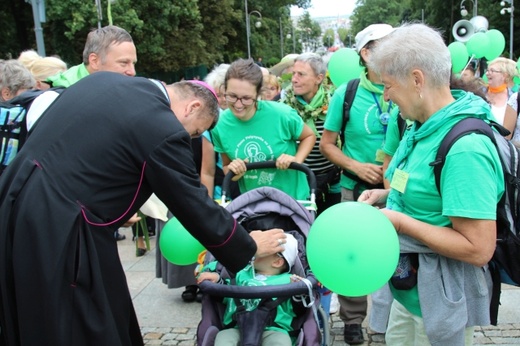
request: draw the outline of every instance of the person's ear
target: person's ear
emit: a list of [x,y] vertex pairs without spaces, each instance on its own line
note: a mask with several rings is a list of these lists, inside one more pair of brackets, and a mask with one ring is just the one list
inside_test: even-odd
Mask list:
[[194,100],[189,102],[186,107],[186,116],[193,114],[198,114],[202,106],[201,102],[197,99]]
[[414,69],[411,73],[414,85],[420,96],[421,94],[422,96],[422,91],[425,85],[425,80],[424,75],[422,71],[418,69]]
[[1,89],[1,96],[4,101],[6,101],[12,98],[13,97],[11,92],[8,87],[5,87]]
[[277,268],[281,268],[283,267],[285,263],[285,259],[281,257],[277,256],[276,260],[273,261],[273,267]]
[[317,77],[317,79],[316,84],[319,85],[323,82],[324,76],[323,74],[319,74]]
[[89,64],[88,64],[91,70],[94,71],[99,71],[100,69],[101,64],[101,60],[98,54],[96,53],[90,53],[89,57],[88,58]]
[[368,61],[369,56],[370,52],[369,54],[369,49],[365,47],[364,47],[360,50],[359,54],[363,60],[364,62]]

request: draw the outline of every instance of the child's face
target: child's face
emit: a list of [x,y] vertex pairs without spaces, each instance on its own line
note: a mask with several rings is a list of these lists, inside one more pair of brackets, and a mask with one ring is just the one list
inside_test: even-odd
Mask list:
[[272,255],[255,259],[254,263],[254,267],[257,272],[265,274],[269,274],[273,275],[282,273],[284,267],[285,259],[278,254],[274,254]]

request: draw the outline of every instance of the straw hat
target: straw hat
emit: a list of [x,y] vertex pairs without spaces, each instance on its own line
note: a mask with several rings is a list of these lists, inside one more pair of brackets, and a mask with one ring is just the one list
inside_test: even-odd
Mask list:
[[294,65],[294,59],[300,55],[298,54],[289,54],[285,56],[284,56],[280,62],[269,69],[270,73],[275,75],[280,77],[282,73],[285,69]]

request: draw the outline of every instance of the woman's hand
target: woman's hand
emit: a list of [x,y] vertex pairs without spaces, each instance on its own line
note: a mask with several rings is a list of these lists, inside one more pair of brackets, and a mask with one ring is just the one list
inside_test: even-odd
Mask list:
[[276,167],[279,169],[287,170],[289,167],[292,162],[297,162],[295,157],[291,155],[285,154],[283,154],[277,158],[276,163]]
[[141,220],[141,218],[136,212],[131,218],[124,223],[122,227],[131,227],[133,225],[137,222]]
[[250,234],[257,246],[257,251],[255,255],[257,257],[265,257],[277,253],[285,251],[283,246],[286,242],[286,235],[282,229],[270,229],[272,230],[260,231],[251,231]]
[[357,201],[360,202],[372,205],[379,204],[383,204],[385,203],[389,193],[389,189],[372,189],[370,190],[365,190],[360,196]]
[[235,175],[232,179],[233,181],[237,181],[238,180],[247,172],[246,163],[248,163],[248,159],[243,160],[238,158],[236,159],[235,159],[228,165],[228,169],[232,171]]

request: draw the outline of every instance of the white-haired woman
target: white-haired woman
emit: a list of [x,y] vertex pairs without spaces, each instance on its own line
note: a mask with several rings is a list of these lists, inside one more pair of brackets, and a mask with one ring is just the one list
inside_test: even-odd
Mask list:
[[414,124],[400,144],[389,166],[386,177],[391,181],[391,189],[365,191],[361,198],[369,201],[386,199],[387,207],[383,211],[392,222],[399,235],[401,256],[399,262],[399,271],[409,272],[411,279],[416,269],[417,281],[404,289],[405,283],[397,275],[391,279],[390,285],[394,298],[386,338],[387,345],[471,345],[473,336],[473,326],[490,324],[489,315],[491,278],[486,265],[494,253],[496,233],[496,205],[504,190],[501,164],[495,147],[488,137],[478,134],[467,135],[456,141],[447,155],[440,182],[440,195],[437,189],[432,168],[429,163],[433,161],[440,143],[448,131],[461,119],[473,117],[488,121],[493,118],[489,105],[478,96],[459,90],[450,90],[451,61],[449,52],[440,33],[424,24],[404,24],[374,48],[369,65],[382,79],[385,97],[398,105],[403,117],[413,120]]

